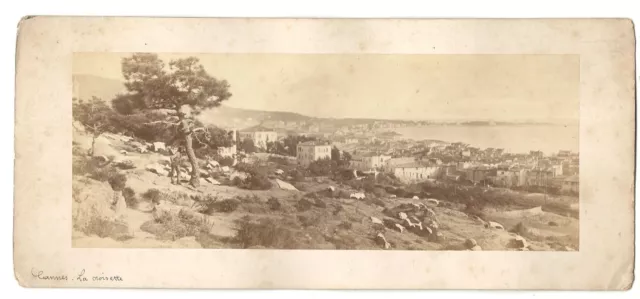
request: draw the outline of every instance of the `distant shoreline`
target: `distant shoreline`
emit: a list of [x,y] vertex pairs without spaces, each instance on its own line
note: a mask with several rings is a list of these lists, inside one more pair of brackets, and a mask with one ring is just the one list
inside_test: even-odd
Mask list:
[[[579,139],[579,125],[550,124],[508,125],[507,124],[495,125],[464,125],[440,124],[438,125],[412,126],[397,128],[383,128],[377,129],[376,135],[391,131],[396,133],[395,137],[404,140],[424,141],[434,143],[445,143],[447,144],[459,142],[467,144],[472,147],[483,149],[490,148],[503,148],[506,152],[516,154],[527,153],[540,150],[546,154],[550,154],[555,153],[561,150],[579,151],[579,144],[572,146],[564,146],[574,134]],[[418,133],[421,129],[432,130],[439,127],[450,130],[447,132],[424,132],[424,134]],[[483,128],[496,130],[497,129],[506,129],[505,134],[487,131],[485,136]],[[535,132],[512,132],[516,127],[518,131],[522,129],[531,128]],[[567,128],[576,128],[576,131],[571,134],[567,135]],[[539,132],[544,130],[544,134]],[[406,132],[413,130],[415,132]],[[468,133],[465,128],[469,129]]]

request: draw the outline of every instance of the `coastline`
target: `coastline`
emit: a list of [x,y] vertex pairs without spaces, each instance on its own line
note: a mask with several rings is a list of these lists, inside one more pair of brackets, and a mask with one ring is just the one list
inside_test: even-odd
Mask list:
[[453,143],[460,142],[468,144],[473,147],[484,148],[502,148],[509,153],[528,153],[537,150],[547,154],[556,153],[561,150],[579,151],[579,125],[548,124],[530,125],[506,125],[502,124],[492,125],[464,125],[438,124],[436,125],[418,126],[395,128],[382,128],[375,130],[379,133],[391,131],[397,133],[394,137],[403,140],[426,141],[441,143]]

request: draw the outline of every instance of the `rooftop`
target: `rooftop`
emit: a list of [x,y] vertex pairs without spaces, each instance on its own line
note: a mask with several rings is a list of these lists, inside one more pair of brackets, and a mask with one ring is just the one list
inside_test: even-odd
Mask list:
[[297,145],[301,146],[329,146],[332,144],[328,141],[305,141],[307,142],[302,142]]
[[393,168],[412,168],[427,167],[427,166],[421,163],[417,162],[407,162],[409,163],[405,163],[393,165]]
[[271,132],[275,131],[271,128],[268,128],[261,125],[257,125],[255,126],[254,126],[240,130],[243,132]]
[[579,182],[579,177],[576,175],[572,175],[574,176],[571,176],[565,179],[566,182]]

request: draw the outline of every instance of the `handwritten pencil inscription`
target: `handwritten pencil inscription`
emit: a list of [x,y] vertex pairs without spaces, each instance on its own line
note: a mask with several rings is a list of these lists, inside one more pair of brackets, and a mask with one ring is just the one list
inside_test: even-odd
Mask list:
[[125,280],[119,275],[107,275],[104,273],[93,275],[87,274],[85,269],[83,269],[75,275],[69,276],[66,274],[57,274],[59,273],[51,274],[47,273],[42,270],[38,270],[34,268],[31,272],[33,278],[39,280],[62,281],[95,282],[105,281],[116,282],[121,282]]

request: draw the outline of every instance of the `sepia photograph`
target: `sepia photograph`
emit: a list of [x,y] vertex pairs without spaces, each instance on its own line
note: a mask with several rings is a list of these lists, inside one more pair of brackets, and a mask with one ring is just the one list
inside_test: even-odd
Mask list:
[[321,54],[114,52],[77,52],[72,54],[72,199],[72,248],[159,248],[474,251],[580,251],[580,55],[540,54]]
[[629,290],[634,280],[635,168],[635,34],[633,21],[620,19],[318,19],[99,17],[33,17],[21,21],[16,45],[14,264],[16,280],[24,287],[353,290]]

